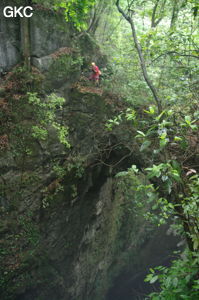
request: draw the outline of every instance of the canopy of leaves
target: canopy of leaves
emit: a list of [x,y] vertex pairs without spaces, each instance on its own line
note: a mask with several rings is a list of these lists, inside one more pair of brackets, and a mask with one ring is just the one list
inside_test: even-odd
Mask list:
[[95,3],[95,0],[43,0],[36,0],[35,2],[43,5],[49,8],[54,9],[62,9],[65,15],[66,21],[70,21],[74,23],[74,24],[78,30],[87,28],[88,13]]
[[[117,10],[115,6],[110,6],[104,13],[95,35],[102,45],[110,60],[110,64],[106,70],[110,75],[104,78],[104,86],[110,91],[116,91],[121,98],[128,102],[130,107],[139,112],[133,120],[123,113],[115,117],[106,124],[107,130],[113,130],[123,122],[129,122],[129,126],[137,130],[136,140],[140,147],[140,152],[145,154],[147,168],[143,171],[152,184],[137,188],[150,190],[148,202],[152,204],[152,209],[144,217],[160,225],[164,223],[171,217],[176,223],[175,228],[186,238],[188,247],[192,254],[186,254],[186,259],[181,263],[181,258],[174,263],[172,268],[167,270],[160,277],[156,274],[148,277],[151,284],[160,279],[162,290],[161,294],[153,294],[151,299],[195,299],[199,297],[198,286],[199,219],[198,178],[199,137],[198,132],[199,110],[198,102],[199,98],[198,88],[199,76],[199,38],[198,27],[199,17],[198,13],[199,3],[195,0],[149,0],[145,1],[137,0],[132,1],[122,0],[117,1],[125,14],[126,20]],[[162,104],[162,110],[158,112],[155,100],[143,73],[143,64]],[[158,199],[151,198],[151,191],[159,194]],[[136,44],[132,29],[133,23],[137,40]],[[177,298],[172,297],[175,290]],[[190,274],[187,278],[181,274]],[[139,51],[144,59],[141,61]]]

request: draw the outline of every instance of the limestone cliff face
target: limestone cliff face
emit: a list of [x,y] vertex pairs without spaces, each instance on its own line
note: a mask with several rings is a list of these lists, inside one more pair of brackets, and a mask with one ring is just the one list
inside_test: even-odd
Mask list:
[[[67,23],[61,13],[56,13],[49,9],[42,8],[42,6],[33,5],[34,9],[33,17],[29,18],[30,24],[30,47],[32,64],[44,71],[48,70],[49,67],[52,62],[52,58],[51,54],[62,48],[67,48],[69,49],[75,45],[81,43],[81,50],[85,60],[90,62],[96,59],[99,59],[98,51],[96,52],[97,47],[94,41],[91,44],[89,40],[85,40],[85,36],[77,39],[78,33],[71,24]],[[0,4],[0,72],[8,71],[14,66],[20,62],[22,57],[22,35],[20,18],[5,18],[3,15],[3,8],[8,5],[7,0],[2,0]],[[15,1],[10,0],[9,3],[10,7],[16,5]]]
[[[1,244],[1,299],[58,299],[104,299],[111,278],[108,274],[108,270],[117,258],[125,243],[128,243],[128,236],[121,240],[120,236],[123,225],[128,218],[123,218],[126,210],[124,196],[118,193],[117,180],[113,177],[125,164],[130,165],[137,157],[124,159],[123,164],[118,163],[121,158],[127,154],[127,149],[120,145],[128,140],[130,132],[118,139],[116,135],[108,133],[105,129],[105,121],[122,108],[121,103],[116,100],[112,100],[99,89],[78,86],[70,88],[63,86],[56,92],[65,97],[64,111],[56,116],[69,126],[71,148],[67,149],[58,141],[53,130],[49,128],[49,136],[47,142],[31,139],[28,142],[30,153],[26,155],[17,148],[23,135],[19,133],[18,137],[11,133],[9,137],[9,148],[1,152],[0,166],[1,172],[1,225],[0,229],[2,237]],[[23,133],[23,127],[20,118],[19,123]],[[24,113],[24,122],[28,122]]]
[[[110,133],[105,130],[105,122],[118,111],[124,108],[117,99],[111,99],[109,95],[105,94],[99,89],[81,86],[67,88],[63,87],[56,92],[65,97],[65,103],[62,115],[58,112],[58,118],[68,125],[71,148],[67,149],[58,141],[53,130],[49,128],[49,135],[47,141],[40,141],[31,138],[28,142],[31,152],[26,155],[16,151],[16,147],[20,140],[16,140],[16,136],[10,135],[10,148],[1,152],[0,166],[1,174],[0,180],[1,186],[1,222],[0,226],[1,240],[1,299],[32,300],[38,299],[45,300],[101,300],[106,298],[106,294],[114,279],[123,271],[130,266],[136,272],[145,269],[150,260],[151,255],[149,250],[145,253],[143,249],[149,249],[154,232],[154,228],[141,218],[141,214],[134,210],[137,199],[133,191],[125,193],[116,174],[134,164],[141,166],[143,162],[133,138],[132,130],[125,126]],[[143,178],[135,178],[136,182],[142,183]],[[24,137],[19,133],[19,139]],[[156,239],[156,245],[160,243]],[[144,197],[139,201],[144,201]],[[162,234],[157,238],[162,238]]]
[[[135,142],[133,128],[127,123],[111,132],[106,130],[105,122],[120,112],[126,109],[124,104],[114,95],[84,83],[80,79],[81,73],[91,59],[95,58],[103,64],[105,60],[98,46],[87,34],[73,41],[70,34],[75,32],[50,12],[36,12],[31,22],[32,52],[32,61],[40,71],[33,69],[39,89],[33,84],[32,77],[24,78],[20,68],[14,71],[14,76],[21,76],[17,83],[7,80],[9,84],[1,88],[0,93],[1,100],[10,102],[0,102],[3,110],[0,137],[6,137],[6,142],[0,145],[0,212],[1,216],[0,227],[0,295],[2,300],[102,300],[106,298],[107,292],[113,281],[129,264],[137,271],[141,270],[136,265],[143,257],[142,268],[146,267],[150,253],[145,256],[142,251],[142,258],[138,259],[141,249],[149,245],[154,229],[135,210],[134,204],[137,199],[134,191],[125,193],[120,180],[114,176],[134,164],[140,167],[144,166],[144,160]],[[33,105],[27,103],[26,92],[32,93],[36,91],[45,104],[47,95],[53,93],[65,99],[62,111],[57,107],[56,117],[63,125],[68,127],[68,139],[71,145],[69,149],[61,144],[53,127],[49,126],[47,140],[35,138],[30,134],[32,125],[36,122],[32,116]],[[2,20],[4,43],[0,45],[1,63],[2,70],[8,70],[20,60],[20,39],[17,35],[19,23]],[[26,86],[17,86],[23,80]],[[141,183],[144,178],[134,178]],[[14,34],[8,37],[9,29]]]
[[19,20],[13,19],[11,22],[10,20],[3,17],[3,9],[5,2],[5,0],[3,4],[1,1],[0,8],[0,72],[6,71],[7,70],[18,62],[19,62],[20,56],[20,35],[19,24]]
[[[48,55],[54,52],[58,49],[62,47],[70,47],[71,43],[71,37],[73,34],[72,27],[65,22],[64,17],[57,16],[54,12],[40,8],[35,6],[34,16],[30,19],[30,27],[31,49],[31,58],[40,58],[44,56]],[[20,62],[22,50],[22,44],[21,27],[20,18],[5,18],[3,15],[3,8],[8,5],[7,1],[2,0],[0,4],[0,17],[1,21],[0,32],[0,71],[7,71],[16,64]],[[17,4],[13,1],[9,1],[9,5],[13,6]]]

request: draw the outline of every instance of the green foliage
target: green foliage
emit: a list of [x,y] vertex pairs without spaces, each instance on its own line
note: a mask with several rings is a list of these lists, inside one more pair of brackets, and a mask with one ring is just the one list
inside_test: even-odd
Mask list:
[[150,210],[152,206],[157,200],[157,194],[155,189],[153,185],[149,183],[146,179],[146,177],[143,177],[139,170],[137,169],[136,165],[132,165],[130,169],[129,167],[127,171],[125,171],[119,172],[116,176],[120,181],[119,185],[123,190],[125,195],[125,199],[130,201],[131,205],[131,208],[129,205],[129,209],[133,211],[136,216],[144,216],[146,220],[148,220],[152,223],[158,224],[160,217],[156,218],[154,217],[156,216],[151,214],[151,218],[148,217],[148,213]]
[[32,129],[32,136],[37,139],[44,140],[48,139],[47,138],[48,133],[47,130],[42,128],[38,126],[33,126]]
[[18,223],[21,228],[21,232],[18,238],[22,237],[26,239],[26,242],[30,244],[33,248],[29,254],[32,255],[34,250],[36,250],[37,245],[38,246],[40,238],[40,235],[38,227],[36,226],[34,222],[31,218],[31,213],[29,213],[29,216],[19,216],[18,221]]
[[95,3],[95,0],[75,0],[77,1],[71,0],[64,1],[62,0],[57,0],[55,6],[59,8],[59,7],[64,8],[66,17],[67,22],[68,21],[72,20],[77,28],[78,30],[87,28],[87,16],[91,8]]
[[199,225],[198,227],[199,221],[199,175],[195,175],[190,178],[188,185],[189,192],[189,196],[186,196],[182,201],[182,208],[185,216],[188,221],[189,219],[190,233],[190,237],[193,243],[193,249],[198,252],[199,246]]
[[131,121],[131,124],[136,124],[136,111],[133,109],[128,108],[126,111],[119,114],[112,119],[108,120],[105,126],[108,131],[112,131],[114,127],[120,125],[124,120]]
[[[158,117],[154,109],[150,109],[146,112],[150,117],[148,123],[148,127],[146,131],[137,130],[138,135],[135,137],[140,141],[141,145],[140,151],[143,151],[143,147],[147,141],[154,141],[146,146],[154,153],[154,160],[159,162],[159,164],[155,164],[145,169],[148,179],[156,182],[150,188],[152,191],[165,196],[152,199],[152,210],[145,214],[145,218],[150,221],[155,222],[159,225],[166,223],[167,219],[173,216],[178,216],[182,223],[176,224],[176,229],[182,234],[182,224],[188,228],[183,233],[187,239],[190,250],[199,251],[199,201],[198,197],[199,193],[199,176],[186,177],[197,172],[190,168],[186,175],[183,171],[184,166],[178,158],[184,153],[188,154],[189,144],[187,140],[190,134],[195,135],[195,131],[198,129],[197,120],[188,115],[185,116],[176,114],[173,110],[164,110]],[[150,299],[196,299],[199,294],[197,276],[198,259],[194,258],[195,253],[190,253],[184,261],[178,260],[174,261],[172,267],[168,269],[160,268],[158,270],[162,271],[161,276],[153,273],[147,276],[147,280],[152,284],[159,279],[161,286],[161,292],[152,294]],[[177,159],[171,160],[173,150],[171,145],[175,144],[175,155]],[[145,185],[137,188],[148,190],[149,186]]]
[[96,1],[97,0],[41,0],[37,0],[34,2],[41,3],[47,7],[51,8],[52,7],[56,10],[60,10],[61,8],[63,12],[64,10],[66,20],[67,22],[72,21],[78,30],[84,29],[84,31],[87,27],[87,24],[88,14],[90,10],[94,5]]
[[72,158],[66,162],[66,164],[64,166],[66,170],[66,172],[70,174],[70,173],[74,173],[74,174],[76,178],[80,178],[84,175],[85,169],[85,165],[84,167],[85,162],[84,157],[79,156],[75,156],[77,157]]
[[181,300],[179,299],[193,300],[198,299],[199,295],[198,265],[199,265],[199,253],[191,253],[187,251],[183,255],[172,262],[171,268],[161,267],[157,267],[154,269],[150,269],[151,273],[146,277],[145,281],[154,284],[157,280],[160,284],[161,292],[156,292],[151,294],[147,299],[158,300]]
[[171,163],[167,162],[168,163],[162,163],[158,165],[153,165],[152,167],[148,168],[146,168],[146,170],[148,174],[148,178],[150,179],[154,177],[159,178],[160,178],[162,182],[162,186],[165,188],[165,192],[169,194],[171,193],[172,189],[172,184],[175,184],[175,182],[181,183],[182,181],[179,171],[173,167]]
[[75,52],[71,54],[65,54],[59,55],[56,57],[54,59],[51,66],[50,67],[46,76],[46,87],[47,91],[52,89],[52,85],[55,85],[60,86],[60,84],[64,84],[65,82],[70,80],[71,82],[71,77],[75,77],[76,73],[80,72],[83,61],[83,58],[77,53],[79,52]]
[[[140,147],[140,152],[150,153],[150,159],[147,166],[143,171],[147,179],[145,184],[136,184],[135,177],[140,174],[135,165],[127,171],[119,173],[118,176],[131,179],[131,186],[135,191],[137,195],[144,195],[145,202],[134,200],[135,211],[142,210],[143,206],[148,206],[148,212],[142,212],[145,219],[159,226],[166,223],[168,219],[175,221],[175,230],[186,238],[190,253],[182,263],[180,259],[173,262],[172,268],[163,269],[163,275],[155,274],[150,274],[146,279],[152,284],[159,280],[161,284],[161,293],[155,293],[150,297],[153,299],[196,299],[198,295],[198,282],[197,278],[198,274],[199,229],[199,177],[197,172],[191,164],[191,159],[194,155],[194,151],[190,145],[190,136],[194,138],[197,136],[198,128],[198,117],[191,106],[182,114],[173,109],[166,109],[158,114],[156,108],[152,106],[145,110],[146,120],[137,118],[135,123],[137,135],[135,137]],[[184,274],[190,275],[188,281],[184,280]],[[121,118],[120,123],[116,126],[125,121]],[[185,161],[189,161],[188,168]]]
[[[185,152],[187,157],[187,151],[189,143],[187,139],[192,132],[193,136],[195,135],[195,131],[198,127],[196,119],[192,121],[192,117],[188,114],[186,117],[176,114],[172,109],[165,110],[159,115],[156,114],[154,109],[150,107],[148,111],[144,110],[151,117],[148,121],[148,127],[146,131],[137,130],[138,135],[135,136],[141,144],[140,151],[146,151],[148,148],[154,154],[153,158],[151,162],[159,160],[159,164],[155,164],[145,169],[148,179],[156,180],[156,190],[164,194],[164,197],[159,197],[157,204],[153,207],[158,208],[162,211],[161,215],[161,222],[169,217],[170,214],[175,214],[179,207],[186,220],[192,220],[190,226],[190,232],[186,234],[190,235],[192,231],[196,231],[194,236],[191,237],[196,249],[196,246],[198,238],[198,232],[197,228],[198,224],[198,219],[195,214],[198,214],[198,199],[196,195],[198,192],[198,178],[196,175],[187,179],[187,175],[197,172],[191,168],[187,174],[182,173],[184,167],[180,161],[176,159],[168,159],[173,156],[173,144],[175,147],[175,153],[181,155]],[[182,186],[187,187],[186,193],[182,190]],[[176,200],[171,201],[172,197],[170,195],[174,196]],[[183,193],[176,192],[176,189],[181,191]],[[142,130],[142,123],[140,122]]]
[[58,198],[55,196],[59,195],[59,193],[64,191],[64,188],[62,184],[60,184],[58,180],[57,180],[55,184],[54,190],[52,191],[48,191],[48,188],[44,188],[42,191],[44,195],[44,197],[42,199],[42,206],[45,210],[46,209],[52,204],[56,202],[54,201]]
[[[155,1],[151,0],[147,1],[142,1],[138,0],[130,2],[125,0],[120,0],[121,5],[127,14],[135,19],[136,31],[139,43],[144,55],[148,72],[158,91],[159,96],[164,106],[173,105],[183,105],[198,100],[197,86],[198,74],[198,68],[197,64],[198,54],[197,46],[199,39],[197,27],[198,27],[198,13],[193,14],[198,8],[197,1],[181,1],[165,0]],[[96,35],[111,60],[112,76],[109,76],[109,88],[134,105],[147,105],[151,104],[153,100],[145,83],[139,67],[139,59],[133,44],[131,29],[125,20],[124,21],[113,6],[109,10],[105,11]]]
[[180,148],[183,149],[186,147],[188,134],[190,128],[194,133],[198,128],[197,122],[198,118],[191,121],[192,116],[188,115],[184,118],[180,113],[176,112],[172,109],[164,110],[161,114],[157,115],[151,106],[147,112],[145,109],[145,113],[150,117],[147,122],[148,130],[145,132],[141,131],[142,127],[146,127],[146,122],[140,122],[140,128],[137,132],[136,138],[142,141],[141,148],[142,151],[147,149],[150,145],[150,141],[154,140],[153,141],[154,145],[157,149],[153,149],[153,154],[156,155],[163,151],[171,145],[179,145]]
[[68,136],[68,127],[64,126],[62,126],[56,122],[53,122],[53,127],[57,130],[60,143],[64,145],[68,148],[70,148],[70,143],[69,143],[67,138]]
[[27,269],[28,261],[31,261],[38,251],[40,239],[40,234],[39,227],[35,223],[32,214],[29,212],[17,216],[17,224],[12,219],[12,227],[7,228],[7,238],[3,239],[2,241],[0,253],[0,286],[1,298],[6,300],[13,299],[18,292],[28,283],[30,269]]
[[42,140],[46,140],[48,135],[48,127],[51,126],[55,128],[57,130],[60,143],[64,144],[67,148],[71,148],[67,138],[68,136],[68,127],[62,125],[56,121],[57,117],[56,116],[56,112],[59,110],[57,109],[62,110],[65,99],[57,96],[54,94],[49,95],[46,100],[42,100],[38,97],[37,93],[29,93],[27,94],[28,98],[28,102],[32,105],[34,113],[35,113],[37,124],[32,127],[32,136],[35,138]]
[[53,166],[53,171],[55,174],[57,178],[62,179],[63,179],[63,178],[66,174],[66,169],[64,167],[60,166],[57,164]]
[[114,126],[119,125],[121,121],[122,116],[120,115],[117,116],[113,119],[108,120],[108,121],[105,125],[107,129],[107,130],[111,131],[113,127]]

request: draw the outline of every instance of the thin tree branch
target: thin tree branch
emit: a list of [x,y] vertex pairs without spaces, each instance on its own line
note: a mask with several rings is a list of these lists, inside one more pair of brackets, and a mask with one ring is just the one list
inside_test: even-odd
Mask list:
[[120,6],[119,1],[120,0],[116,0],[116,5],[118,10],[131,26],[132,34],[135,46],[139,57],[141,69],[142,69],[143,76],[147,84],[150,89],[157,104],[159,114],[162,110],[161,100],[160,100],[156,89],[152,82],[149,78],[148,72],[147,72],[145,60],[143,55],[141,47],[137,38],[137,36],[133,20],[133,18],[127,15]]
[[160,0],[157,0],[153,9],[152,18],[151,22],[151,26],[152,28],[157,26],[154,24],[156,24],[155,20],[157,8]]
[[152,59],[152,63],[153,63],[162,57],[168,55],[172,55],[172,54],[184,57],[191,57],[197,59],[199,59],[199,56],[188,54],[182,54],[176,51],[169,51],[164,53],[163,53],[157,57],[153,60]]

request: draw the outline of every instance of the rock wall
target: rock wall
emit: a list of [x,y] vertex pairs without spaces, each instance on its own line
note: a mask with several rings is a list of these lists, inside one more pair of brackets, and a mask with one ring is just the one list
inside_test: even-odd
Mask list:
[[[34,12],[33,17],[29,18],[30,24],[31,54],[33,62],[38,58],[41,58],[50,54],[54,52],[58,49],[62,47],[70,47],[71,45],[74,30],[70,24],[67,24],[64,18],[61,14],[57,14],[49,9],[45,9],[41,7],[34,6]],[[21,58],[22,49],[21,48],[21,29],[20,18],[5,18],[3,15],[3,8],[7,5],[7,1],[2,0],[0,4],[0,71],[2,72],[10,70],[15,65],[20,62]],[[10,1],[8,5],[14,5],[14,2]]]
[[[58,116],[69,126],[71,148],[67,149],[59,143],[53,130],[49,130],[49,136],[47,141],[36,141],[31,138],[28,143],[30,153],[26,155],[17,153],[17,140],[10,134],[10,150],[1,152],[0,165],[1,176],[0,180],[1,188],[1,215],[0,232],[2,237],[1,242],[1,271],[0,291],[2,300],[12,299],[17,300],[103,300],[114,279],[130,265],[139,273],[149,262],[150,250],[145,257],[144,250],[148,248],[154,235],[154,228],[143,220],[141,212],[137,214],[134,205],[136,198],[134,191],[125,194],[115,174],[135,164],[142,167],[144,160],[141,156],[133,139],[132,131],[125,126],[110,133],[105,130],[105,122],[117,112],[126,108],[116,99],[111,99],[109,95],[97,89],[78,85],[72,88],[62,87],[58,93],[66,98],[62,117],[58,112]],[[138,265],[140,253],[142,253],[142,264]],[[134,149],[133,154],[128,155],[128,149]],[[143,178],[134,179],[142,184]],[[65,173],[60,179],[60,171]]]
[[[95,41],[93,40],[86,34],[78,38],[78,33],[70,23],[66,23],[64,16],[60,13],[56,13],[49,9],[45,9],[40,6],[35,5],[33,17],[29,18],[30,24],[31,57],[32,64],[43,71],[47,71],[52,62],[51,54],[62,48],[67,48],[69,49],[80,45],[81,54],[84,58],[84,62],[85,64],[98,60],[103,64],[107,59],[101,55],[99,57],[99,48]],[[21,61],[22,57],[21,56],[22,52],[21,45],[21,29],[20,18],[5,18],[3,15],[3,9],[6,5],[6,1],[4,0],[0,4],[0,72],[6,72]],[[12,1],[8,3],[12,6]]]
[[2,72],[6,71],[19,62],[20,58],[20,23],[19,19],[13,19],[11,20],[3,17],[3,6],[4,8],[6,2],[5,1],[1,1],[0,6],[0,72]]
[[[10,145],[10,150],[1,152],[0,164],[1,176],[1,222],[0,231],[3,238],[1,242],[1,299],[39,299],[46,300],[50,298],[54,300],[67,299],[102,299],[107,289],[107,279],[108,269],[112,262],[118,247],[117,242],[118,233],[121,226],[119,221],[123,213],[120,205],[124,200],[120,198],[116,199],[114,195],[115,185],[114,175],[108,166],[112,160],[118,160],[116,148],[111,157],[99,155],[106,145],[111,145],[111,136],[104,131],[104,125],[107,119],[113,114],[115,109],[121,109],[120,103],[111,105],[105,95],[84,91],[80,88],[74,88],[70,90],[62,87],[58,92],[67,99],[61,116],[70,128],[70,137],[71,149],[67,150],[55,139],[55,132],[50,130],[47,142],[37,141],[31,138],[28,143],[30,152],[27,156],[18,149],[18,137],[13,134],[9,135]],[[61,181],[54,168],[57,164],[66,172]],[[25,120],[19,115],[17,119],[19,124]],[[108,164],[106,165],[97,160],[101,157]],[[24,117],[29,115],[24,106]],[[23,130],[22,123],[19,130]]]

